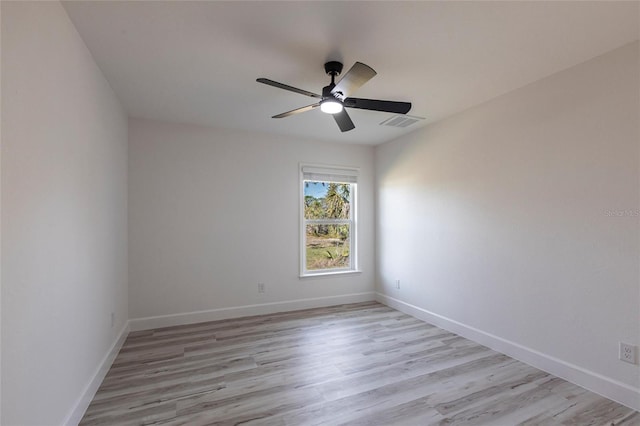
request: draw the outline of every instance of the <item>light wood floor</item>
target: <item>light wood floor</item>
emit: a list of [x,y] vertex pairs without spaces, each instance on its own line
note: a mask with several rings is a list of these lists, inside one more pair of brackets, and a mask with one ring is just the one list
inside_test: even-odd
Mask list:
[[222,424],[227,425],[425,425],[433,424],[487,425],[640,425],[639,413],[506,356],[377,303],[372,302],[167,328],[131,333],[97,393],[82,421],[82,425],[136,425],[143,424],[188,425]]

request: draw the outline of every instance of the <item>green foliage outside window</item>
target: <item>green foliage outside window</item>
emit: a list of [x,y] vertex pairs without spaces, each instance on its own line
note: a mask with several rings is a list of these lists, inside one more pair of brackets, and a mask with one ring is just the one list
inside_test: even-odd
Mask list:
[[[306,229],[306,264],[307,270],[348,268],[350,264],[349,254],[350,224],[307,224]],[[336,219],[350,219],[351,199],[351,184],[323,182],[321,184],[326,187],[326,191],[322,197],[318,197],[311,195],[305,195],[304,217],[309,220]],[[312,182],[316,185],[320,182]]]

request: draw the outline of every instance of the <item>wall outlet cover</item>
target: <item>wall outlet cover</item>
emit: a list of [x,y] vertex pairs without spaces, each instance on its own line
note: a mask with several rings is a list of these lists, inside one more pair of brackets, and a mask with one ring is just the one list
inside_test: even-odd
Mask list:
[[626,362],[633,364],[637,364],[637,346],[621,342],[620,341],[619,354],[619,359]]

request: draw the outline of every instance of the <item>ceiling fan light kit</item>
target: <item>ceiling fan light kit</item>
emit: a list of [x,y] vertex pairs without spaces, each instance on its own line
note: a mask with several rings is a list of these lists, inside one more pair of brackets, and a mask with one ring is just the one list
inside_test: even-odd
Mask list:
[[343,64],[336,61],[331,61],[324,64],[325,71],[331,78],[331,83],[323,88],[321,95],[271,80],[264,78],[259,78],[255,81],[268,85],[307,96],[321,99],[316,103],[273,116],[272,118],[282,118],[314,109],[319,106],[321,111],[332,115],[341,131],[345,132],[354,129],[355,127],[345,108],[353,108],[386,112],[398,114],[406,114],[411,108],[411,102],[401,102],[354,98],[348,97],[365,83],[375,76],[376,72],[370,67],[357,61],[336,85],[335,78],[342,72]]
[[344,109],[342,103],[336,100],[328,99],[326,99],[320,102],[320,108],[322,112],[329,114],[335,114],[340,112]]

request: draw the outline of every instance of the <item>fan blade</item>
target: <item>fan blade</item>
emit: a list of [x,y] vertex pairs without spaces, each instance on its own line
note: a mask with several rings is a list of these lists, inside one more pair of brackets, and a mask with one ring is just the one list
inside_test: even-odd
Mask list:
[[311,92],[300,89],[281,83],[271,80],[264,78],[259,78],[255,81],[271,86],[289,91],[307,96],[321,99],[322,96]]
[[337,98],[344,101],[348,96],[354,92],[365,83],[377,74],[372,68],[360,62],[356,62],[352,67],[342,78],[330,92]]
[[332,114],[338,126],[342,132],[346,132],[355,128],[355,126],[345,109],[343,109],[340,113]]
[[299,108],[286,112],[274,116],[271,118],[283,118],[296,114],[304,112],[309,111],[321,105],[319,104],[321,103],[317,103],[315,104],[314,104]]
[[377,100],[357,98],[347,98],[344,102],[345,107],[386,112],[401,114],[407,114],[413,105],[408,102],[402,102],[381,100]]

